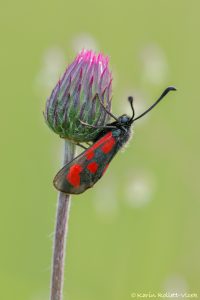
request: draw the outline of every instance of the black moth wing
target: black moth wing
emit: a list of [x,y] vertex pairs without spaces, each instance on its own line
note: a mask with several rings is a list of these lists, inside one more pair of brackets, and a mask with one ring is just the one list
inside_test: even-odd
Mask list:
[[54,179],[54,186],[60,191],[67,194],[79,194],[90,188],[101,178],[108,166],[108,165],[119,149],[119,141],[121,130],[119,129],[115,129],[108,132],[95,143],[90,147],[75,158],[69,163],[64,166],[57,174]]

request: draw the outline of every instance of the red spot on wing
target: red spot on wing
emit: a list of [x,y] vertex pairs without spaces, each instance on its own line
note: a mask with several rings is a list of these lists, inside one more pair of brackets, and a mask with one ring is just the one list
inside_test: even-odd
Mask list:
[[90,149],[92,148],[88,149],[85,153],[85,157],[86,155],[87,160],[91,160],[94,156],[94,151],[92,150]]
[[80,185],[80,173],[83,169],[80,165],[76,164],[71,166],[67,175],[66,178],[71,185],[75,187],[79,187]]
[[101,148],[102,151],[106,154],[110,152],[115,144],[115,140],[112,136],[111,138],[107,140],[103,146]]
[[99,165],[95,162],[92,162],[88,164],[87,168],[91,173],[95,173],[97,170]]
[[104,169],[102,173],[102,177],[104,175],[109,165],[110,164],[107,164]]
[[[102,149],[102,150],[104,153],[108,153],[112,148],[115,143],[115,141],[112,135],[112,132],[109,132],[106,134],[96,142],[87,150],[85,152],[85,154],[84,154],[88,161],[94,157],[94,151],[102,145],[102,147],[103,147],[105,143],[105,148]],[[104,149],[104,152],[103,150]]]

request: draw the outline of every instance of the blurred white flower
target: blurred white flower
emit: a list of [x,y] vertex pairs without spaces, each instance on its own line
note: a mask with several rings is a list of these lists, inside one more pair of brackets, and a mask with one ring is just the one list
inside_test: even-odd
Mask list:
[[135,207],[142,207],[146,205],[152,198],[155,191],[156,184],[155,183],[155,177],[150,173],[146,171],[137,171],[139,172],[135,172],[135,174],[131,176],[129,176],[129,180],[127,180],[126,195],[126,201],[130,206]]
[[46,50],[43,56],[41,69],[40,70],[36,78],[36,86],[37,88],[45,90],[45,92],[49,93],[49,92],[54,86],[58,80],[58,79],[62,73],[63,69],[66,65],[66,58],[64,52],[61,48],[55,46],[50,48]]
[[159,85],[165,82],[168,76],[169,71],[167,62],[165,54],[159,46],[154,44],[149,44],[151,45],[148,45],[141,51],[140,56],[142,63],[142,73],[144,77],[144,79],[148,81],[152,84]]
[[117,216],[118,214],[118,209],[117,194],[116,185],[113,180],[112,182],[109,177],[109,181],[106,182],[104,179],[104,183],[101,184],[101,186],[96,186],[95,191],[94,203],[94,207],[96,211],[98,216],[102,218],[102,219],[111,220]]
[[41,291],[43,292],[40,292],[37,294],[31,297],[30,300],[48,300],[49,298],[48,293],[45,291]]
[[[181,293],[183,294],[188,292],[188,285],[186,281],[182,276],[178,275],[173,275],[169,277],[168,277],[164,283],[163,289],[164,287],[165,292],[172,293],[176,293],[181,294]],[[181,297],[177,299],[182,299]]]
[[84,48],[85,49],[96,51],[100,50],[95,39],[88,33],[81,33],[73,38],[72,43],[73,50],[78,53],[79,52]]

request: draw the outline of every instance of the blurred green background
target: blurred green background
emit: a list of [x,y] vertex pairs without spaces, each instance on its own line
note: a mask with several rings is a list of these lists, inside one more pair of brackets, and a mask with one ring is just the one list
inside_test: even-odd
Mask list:
[[135,134],[126,151],[115,158],[103,179],[92,189],[72,201],[69,228],[65,274],[64,299],[79,300],[119,300],[131,299],[131,293],[183,292],[200,294],[200,250],[199,231],[200,223],[199,212],[200,208],[199,159],[200,148],[199,135],[199,117],[200,39],[199,35],[200,21],[200,1],[157,1],[105,1],[30,1],[20,0],[16,1],[1,1],[0,14],[0,27],[1,45],[0,49],[1,115],[1,147],[0,232],[1,236],[0,259],[0,300],[48,300],[53,235],[57,193],[52,184],[52,180],[61,163],[63,142],[46,127],[42,113],[46,99],[67,65],[81,48],[85,47],[104,52],[110,56],[114,80],[113,112],[118,115],[129,111],[126,99],[129,94],[134,94],[137,114],[141,112],[157,98],[166,86],[175,85],[179,91],[167,96],[163,103],[142,120],[135,125]]

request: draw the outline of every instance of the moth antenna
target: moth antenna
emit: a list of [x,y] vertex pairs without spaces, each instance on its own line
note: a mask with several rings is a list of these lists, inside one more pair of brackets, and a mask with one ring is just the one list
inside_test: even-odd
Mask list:
[[156,102],[152,105],[144,112],[140,115],[131,121],[133,121],[133,122],[139,119],[145,115],[155,107],[170,91],[174,91],[178,90],[174,87],[170,86],[171,87],[167,87],[163,92]]
[[133,104],[133,97],[131,96],[129,96],[128,99],[129,102],[132,110],[132,116],[130,120],[131,122],[134,118],[135,114],[135,112]]

